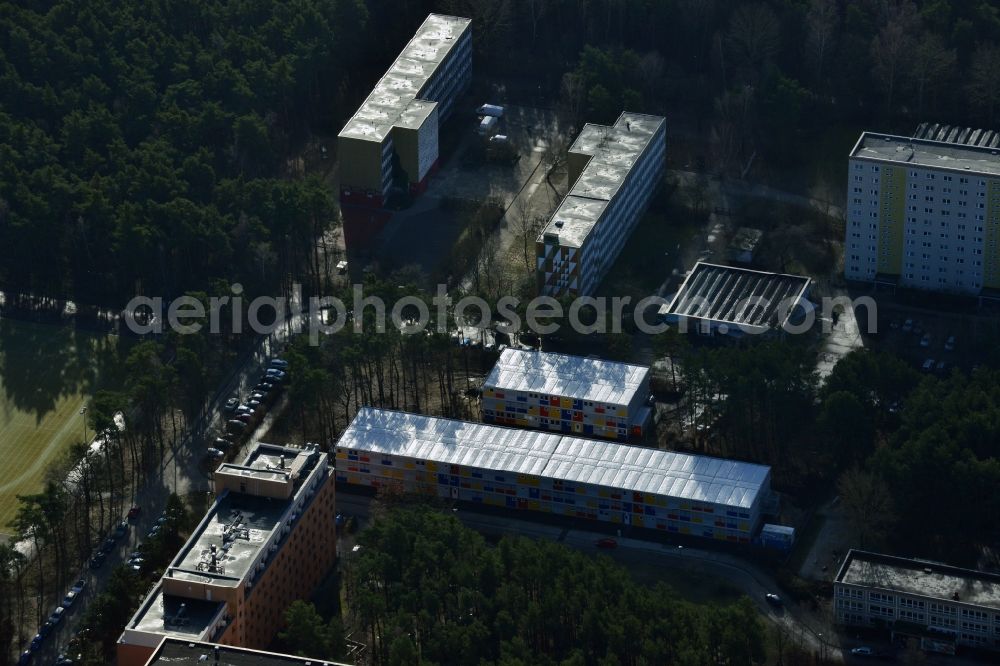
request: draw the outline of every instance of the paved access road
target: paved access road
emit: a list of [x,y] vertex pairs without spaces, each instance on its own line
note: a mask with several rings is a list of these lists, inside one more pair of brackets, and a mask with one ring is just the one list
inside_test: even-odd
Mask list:
[[[206,440],[222,430],[226,419],[221,409],[230,395],[245,396],[249,388],[258,381],[269,359],[282,349],[297,327],[306,325],[306,315],[298,315],[270,335],[262,337],[254,350],[245,356],[216,393],[208,402],[201,416],[195,420],[166,454],[159,469],[137,493],[133,501],[142,509],[127,538],[122,540],[108,556],[106,561],[100,569],[93,571],[85,567],[77,577],[82,577],[88,582],[85,591],[75,602],[65,618],[45,640],[33,663],[51,664],[76,631],[81,618],[90,602],[105,585],[114,567],[123,562],[143,539],[165,507],[167,499],[173,491],[182,496],[197,492],[211,492],[211,482],[203,463],[203,452],[209,445]],[[265,419],[249,437],[247,441],[254,441],[271,420]],[[26,645],[19,645],[19,652],[25,649]]]

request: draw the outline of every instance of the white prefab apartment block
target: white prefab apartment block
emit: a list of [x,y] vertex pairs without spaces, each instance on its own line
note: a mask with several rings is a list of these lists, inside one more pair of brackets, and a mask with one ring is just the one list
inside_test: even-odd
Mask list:
[[340,132],[338,139],[338,156],[341,167],[341,202],[381,208],[395,178],[404,174],[412,193],[418,194],[426,188],[428,175],[438,164],[438,127],[449,115],[456,97],[466,89],[470,81],[472,53],[470,19],[458,17],[430,14],[361,106]]
[[1000,257],[996,243],[1000,234],[1000,153],[996,148],[869,133],[863,133],[849,156],[845,250],[845,278],[852,280],[971,295],[1000,287]]
[[336,444],[336,480],[341,483],[415,493],[489,505],[641,527],[739,543],[749,543],[760,521],[762,508],[770,498],[770,467],[530,430],[459,421],[374,408],[362,408]]
[[584,296],[592,294],[618,255],[661,180],[665,169],[665,121],[663,117],[624,112],[613,126],[587,124],[568,151],[569,181],[572,187],[536,240],[536,274],[539,294],[552,296]]
[[909,637],[919,640],[922,648],[940,652],[954,652],[955,645],[1000,650],[1000,575],[959,568],[931,562],[851,550],[846,557],[834,582],[834,595],[837,622],[842,625],[887,628],[897,637]]
[[483,384],[482,411],[483,422],[527,427],[620,440],[642,437],[646,427],[651,421],[651,410],[648,405],[650,374],[648,367],[568,355],[506,348]]

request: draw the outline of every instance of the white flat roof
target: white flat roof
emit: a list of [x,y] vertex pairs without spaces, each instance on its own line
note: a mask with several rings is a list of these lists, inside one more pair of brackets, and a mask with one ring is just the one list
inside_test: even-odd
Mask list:
[[560,204],[539,236],[539,241],[547,234],[558,234],[560,246],[581,247],[609,204],[619,192],[632,167],[640,158],[665,121],[663,117],[624,111],[613,126],[586,124],[568,152],[591,156],[569,193]]
[[750,509],[768,478],[770,468],[762,465],[626,445],[529,430],[523,430],[366,407],[360,410],[337,444],[341,448],[485,469],[493,471],[526,474],[722,505],[740,509]]
[[996,148],[961,144],[868,132],[864,132],[850,154],[850,158],[870,159],[910,166],[944,169],[996,177],[1000,172],[1000,151]]
[[837,576],[838,582],[988,607],[1000,610],[1000,575],[955,567],[934,562],[899,557],[851,549],[845,559]]
[[484,386],[504,390],[539,393],[596,402],[620,405],[629,405],[649,372],[649,367],[562,354],[506,348],[484,382]]
[[395,126],[410,128],[419,128],[437,103],[418,99],[422,89],[471,24],[471,19],[435,14],[429,14],[416,33],[374,88],[365,101],[341,131],[339,136],[381,142]]

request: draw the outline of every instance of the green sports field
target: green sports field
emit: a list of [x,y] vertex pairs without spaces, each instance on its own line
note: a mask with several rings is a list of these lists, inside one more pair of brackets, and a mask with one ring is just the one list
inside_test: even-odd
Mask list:
[[85,417],[80,412],[94,390],[102,361],[113,358],[115,338],[76,330],[71,327],[30,323],[0,318],[0,532],[9,532],[18,507],[17,495],[37,492],[43,487],[46,470],[72,443],[84,440]]

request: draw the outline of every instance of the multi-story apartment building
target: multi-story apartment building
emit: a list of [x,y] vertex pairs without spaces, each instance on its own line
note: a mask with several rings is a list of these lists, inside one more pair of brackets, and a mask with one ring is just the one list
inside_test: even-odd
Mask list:
[[304,449],[258,444],[242,464],[222,464],[215,473],[216,500],[127,625],[117,644],[118,662],[121,666],[142,666],[166,637],[259,649],[268,646],[283,623],[284,612],[293,600],[308,596],[333,564],[336,553],[334,483],[329,483],[328,455],[314,448]]
[[551,514],[738,543],[750,543],[773,499],[770,487],[770,467],[760,465],[590,439],[446,419],[375,408],[362,408],[336,444],[336,482],[427,495],[498,507]]
[[338,136],[338,155],[340,166],[340,196],[342,204],[382,208],[393,182],[407,185],[412,193],[422,192],[426,187],[428,175],[438,166],[438,128],[451,112],[456,97],[467,88],[471,77],[472,50],[470,19],[431,13]]
[[662,179],[665,167],[665,118],[623,111],[614,126],[587,124],[568,151],[568,163],[570,190],[536,240],[536,274],[539,293],[552,296],[584,296],[592,294],[615,260]]
[[845,250],[845,278],[852,280],[971,295],[1000,287],[1000,254],[996,245],[1000,234],[1000,151],[995,148],[864,132],[852,150],[849,161]]
[[482,410],[483,422],[527,427],[620,440],[642,437],[651,420],[652,411],[648,404],[650,375],[648,367],[568,355],[506,348],[483,383]]
[[954,653],[955,645],[1000,650],[1000,575],[992,574],[924,561],[853,550],[847,554],[834,582],[836,621],[842,625],[886,628],[895,636],[917,639],[923,649]]

